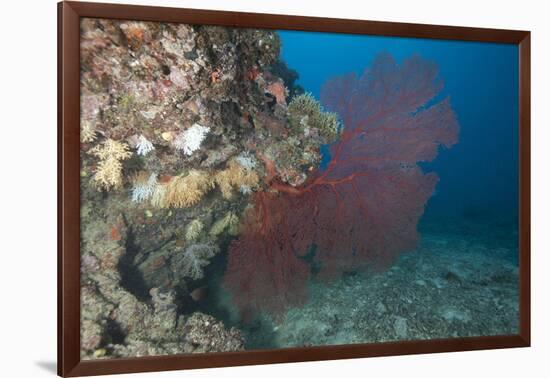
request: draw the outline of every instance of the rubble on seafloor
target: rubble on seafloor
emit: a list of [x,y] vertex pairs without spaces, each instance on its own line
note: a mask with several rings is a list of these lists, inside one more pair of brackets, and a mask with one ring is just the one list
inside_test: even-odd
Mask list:
[[336,139],[341,128],[335,115],[324,111],[316,100],[294,83],[298,75],[279,59],[280,40],[274,31],[148,22],[139,22],[84,18],[81,22],[81,300],[81,351],[83,358],[100,358],[240,350],[244,344],[243,334],[209,315],[182,309],[182,298],[187,297],[204,277],[204,271],[211,259],[220,254],[219,246],[238,233],[239,217],[248,204],[250,194],[262,187],[266,161],[271,161],[280,179],[291,185],[300,185],[321,160],[320,146]]
[[389,342],[399,340],[419,340],[517,334],[519,328],[518,268],[514,260],[517,255],[517,247],[483,242],[482,236],[472,237],[452,233],[448,228],[444,233],[438,225],[425,230],[420,247],[415,251],[402,255],[389,270],[382,272],[366,272],[347,275],[330,284],[316,282],[311,284],[311,297],[303,307],[291,309],[283,320],[276,324],[266,318],[259,320],[245,331],[250,347],[260,349],[362,343]]

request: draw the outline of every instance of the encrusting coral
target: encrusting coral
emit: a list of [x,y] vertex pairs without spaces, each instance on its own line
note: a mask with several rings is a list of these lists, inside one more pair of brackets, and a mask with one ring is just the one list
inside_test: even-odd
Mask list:
[[89,153],[99,158],[100,160],[97,166],[93,179],[98,188],[104,190],[119,189],[122,185],[123,180],[122,173],[122,169],[123,169],[121,161],[127,159],[132,155],[128,147],[125,143],[116,141],[111,139],[106,139],[103,143],[89,150]]

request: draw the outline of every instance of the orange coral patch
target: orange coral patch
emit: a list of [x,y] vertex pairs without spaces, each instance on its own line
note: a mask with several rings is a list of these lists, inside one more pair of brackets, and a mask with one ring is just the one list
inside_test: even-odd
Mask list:
[[254,67],[247,71],[246,75],[248,79],[252,81],[256,79],[260,74],[260,72],[257,67]]
[[274,96],[275,97],[278,104],[285,105],[286,103],[286,89],[283,83],[279,81],[272,83],[267,86],[267,92]]
[[160,183],[164,184],[170,182],[173,176],[169,175],[161,175],[158,180]]
[[112,225],[110,232],[110,236],[111,240],[115,241],[119,241],[121,238],[121,236],[117,226],[115,224],[113,227]]
[[221,75],[220,71],[216,70],[211,73],[211,81],[212,83],[216,83],[220,81],[221,77]]

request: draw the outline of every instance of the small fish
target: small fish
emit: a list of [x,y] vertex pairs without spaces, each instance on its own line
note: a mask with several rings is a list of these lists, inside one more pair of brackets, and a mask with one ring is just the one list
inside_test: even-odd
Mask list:
[[208,294],[208,286],[203,286],[193,290],[190,294],[190,297],[195,301],[200,301],[206,298]]

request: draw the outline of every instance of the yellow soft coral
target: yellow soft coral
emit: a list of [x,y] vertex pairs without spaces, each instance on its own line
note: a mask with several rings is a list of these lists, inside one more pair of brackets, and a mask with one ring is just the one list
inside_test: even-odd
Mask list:
[[154,189],[151,198],[151,205],[155,207],[160,208],[166,207],[165,204],[165,196],[166,192],[167,184],[157,184]]
[[196,170],[192,170],[187,174],[174,177],[166,184],[162,195],[162,199],[155,198],[155,194],[153,194],[153,204],[162,204],[162,207],[184,208],[196,205],[208,191],[212,189],[214,184],[212,178],[208,172]]
[[194,241],[198,239],[204,227],[203,223],[198,219],[195,219],[188,224],[185,230],[185,236],[186,240],[190,242]]
[[86,121],[82,121],[81,123],[80,136],[80,142],[83,143],[89,143],[95,141],[97,137],[95,128],[94,127],[90,122]]
[[187,173],[173,177],[167,182],[161,183],[157,183],[150,196],[152,205],[161,208],[187,208],[195,205],[217,184],[220,188],[222,194],[225,199],[230,199],[235,189],[239,190],[243,193],[248,193],[257,187],[259,182],[259,177],[257,173],[250,168],[244,167],[235,160],[231,160],[226,169],[212,173],[201,170],[191,170]]
[[244,167],[234,160],[231,160],[228,164],[228,168],[215,174],[215,183],[219,186],[224,198],[229,199],[232,197],[234,189],[238,189],[244,192],[248,192],[258,186],[259,179],[258,175],[255,171]]
[[89,153],[99,158],[100,160],[95,171],[93,178],[95,184],[99,189],[108,190],[121,188],[123,179],[122,174],[122,165],[121,161],[128,159],[131,155],[129,148],[125,143],[116,141],[111,139],[107,139],[101,144],[91,149]]
[[217,237],[227,230],[230,235],[237,236],[239,229],[239,217],[232,212],[233,211],[228,211],[223,218],[217,220],[213,225],[209,231],[209,235],[213,237]]

